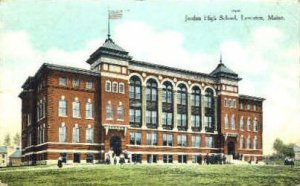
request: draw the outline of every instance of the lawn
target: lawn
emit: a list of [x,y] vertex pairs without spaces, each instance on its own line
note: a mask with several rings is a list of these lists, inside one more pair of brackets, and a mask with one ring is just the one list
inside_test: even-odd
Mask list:
[[8,183],[9,186],[14,185],[152,185],[150,186],[159,185],[221,185],[295,185],[300,184],[300,167],[291,168],[287,166],[276,166],[224,165],[164,165],[83,165],[69,165],[59,169],[54,166],[40,166],[32,167],[10,168],[4,168],[0,169],[0,179],[4,183]]

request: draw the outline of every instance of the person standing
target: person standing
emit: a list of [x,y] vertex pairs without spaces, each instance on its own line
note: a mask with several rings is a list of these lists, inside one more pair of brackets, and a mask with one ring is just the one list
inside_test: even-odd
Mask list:
[[62,168],[63,164],[62,166],[62,158],[63,157],[59,156],[57,166],[60,168]]

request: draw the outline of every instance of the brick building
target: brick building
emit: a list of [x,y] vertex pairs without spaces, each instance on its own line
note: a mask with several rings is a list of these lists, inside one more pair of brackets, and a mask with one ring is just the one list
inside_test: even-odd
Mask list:
[[258,160],[262,159],[263,103],[263,98],[244,95],[240,95],[238,83],[241,79],[238,74],[226,67],[221,60],[215,70],[208,74],[159,65],[135,60],[123,49],[108,38],[103,45],[96,50],[86,62],[91,65],[89,70],[50,64],[43,64],[33,77],[29,77],[22,86],[23,90],[19,96],[22,100],[22,163],[27,164],[39,164],[55,162],[60,155],[64,160],[72,162],[97,162],[104,159],[104,154],[111,148],[117,155],[125,150],[132,154],[136,160],[141,162],[188,163],[192,162],[197,163],[200,155],[213,154],[242,154],[245,160]]

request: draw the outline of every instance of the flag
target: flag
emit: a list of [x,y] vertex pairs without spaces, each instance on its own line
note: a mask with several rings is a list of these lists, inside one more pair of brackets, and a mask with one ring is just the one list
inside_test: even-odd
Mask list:
[[123,10],[113,10],[109,11],[109,19],[121,19],[123,15]]

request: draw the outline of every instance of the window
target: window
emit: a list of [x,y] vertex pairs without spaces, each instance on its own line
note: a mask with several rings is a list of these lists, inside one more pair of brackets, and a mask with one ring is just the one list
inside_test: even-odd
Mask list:
[[253,110],[256,111],[256,105],[253,105]]
[[251,105],[249,103],[247,106],[248,111],[249,110],[251,109]]
[[253,131],[256,131],[254,132],[258,131],[258,128],[257,119],[255,118],[253,122]]
[[130,125],[133,127],[141,127],[141,109],[139,108],[131,108],[130,111]]
[[205,91],[205,95],[204,99],[205,103],[205,107],[210,108],[214,107],[213,106],[213,91],[211,89],[208,89]]
[[186,128],[187,121],[186,114],[182,114],[178,113],[177,116],[178,127],[181,128]]
[[187,155],[178,155],[178,163],[187,163]]
[[157,123],[157,111],[151,111],[147,110],[146,113],[146,120],[147,126],[150,125],[155,125],[156,127]]
[[112,88],[112,92],[117,93],[118,93],[118,83],[117,82],[113,82]]
[[140,154],[132,154],[132,161],[135,163],[142,163],[142,155]]
[[124,94],[125,92],[124,87],[124,83],[119,83],[119,93],[120,93]]
[[106,107],[106,119],[113,119],[113,107],[110,101],[109,101]]
[[173,113],[163,112],[162,115],[162,122],[163,126],[168,127],[166,128],[170,127],[171,128],[173,124],[172,119],[173,121],[172,117],[173,119]]
[[244,125],[244,120],[243,116],[241,116],[240,121],[240,129],[243,130],[244,130],[245,126]]
[[171,155],[163,155],[163,162],[166,163],[173,163],[173,156]]
[[229,127],[229,121],[228,116],[229,115],[225,114],[224,121],[225,125],[225,129],[228,129]]
[[79,143],[79,135],[80,137],[79,133],[79,129],[78,124],[75,124],[74,128],[73,126],[73,136],[71,137],[73,137],[72,141],[74,142],[72,143]]
[[59,128],[59,142],[66,142],[67,141],[66,134],[67,130],[66,132],[66,127],[64,123],[63,122]]
[[215,111],[214,100],[214,94],[212,89],[209,88],[205,90],[205,95],[204,99],[205,103],[205,110],[204,117],[205,131],[208,132],[213,132],[214,130]]
[[152,79],[151,79],[147,81],[146,94],[147,101],[156,101],[157,99],[157,85],[156,81],[155,81]]
[[205,115],[204,120],[206,126],[209,130],[210,131],[214,130],[213,129],[212,126],[213,128],[212,123],[213,125],[212,121],[212,117],[210,116],[206,116]]
[[244,138],[245,137],[241,136],[240,141],[240,149],[244,149],[245,148],[244,143]]
[[147,156],[147,163],[157,163],[157,155],[149,154]]
[[192,147],[200,147],[201,143],[201,139],[200,136],[192,136]]
[[86,103],[86,118],[91,119],[93,118],[93,104],[89,102],[91,101],[89,100],[87,101],[90,101]]
[[200,155],[192,155],[192,163],[196,163],[201,164],[202,162],[202,156]]
[[195,128],[199,128],[200,126],[200,116],[198,115],[191,115],[191,119],[192,127]]
[[232,103],[232,107],[235,108],[236,108],[236,99],[233,99]]
[[177,146],[187,146],[187,136],[185,135],[178,135],[177,138]]
[[72,107],[73,105],[73,110],[72,108],[73,112],[73,117],[78,118],[80,118],[80,103],[78,99],[76,97],[74,102],[73,100]]
[[78,79],[73,79],[72,85],[73,83],[73,88],[79,88],[80,84],[80,80]]
[[27,126],[31,125],[31,114],[27,114]]
[[226,97],[224,100],[224,107],[228,107],[228,102]]
[[250,131],[251,129],[251,121],[250,116],[247,121],[247,130]]
[[118,120],[123,120],[124,118],[123,109],[123,105],[120,103],[118,106],[117,113],[118,111]]
[[92,80],[88,80],[86,83],[86,89],[92,89],[93,87],[93,81]]
[[206,147],[214,148],[214,140],[212,136],[207,136],[206,139]]
[[110,81],[106,81],[105,88],[106,93],[107,92],[111,92],[111,82]]
[[253,148],[251,146],[251,141],[250,136],[248,136],[247,141],[247,148],[249,149]]
[[243,103],[240,103],[240,109],[244,109],[244,107]]
[[86,142],[89,143],[93,143],[93,128],[91,128],[90,124],[87,129],[86,127]]
[[231,117],[231,126],[232,130],[235,130],[236,127],[235,122],[235,117],[234,113]]
[[141,83],[140,79],[136,76],[134,76],[130,78],[130,82],[129,95],[130,99],[140,100],[141,98]]
[[171,134],[163,134],[163,146],[173,146],[173,135]]
[[60,100],[59,101],[59,116],[67,116],[67,104],[66,100],[62,99]]
[[199,88],[195,86],[194,88],[193,86],[191,100],[191,105],[195,107],[200,107],[201,103],[200,105],[201,101],[200,99],[201,93],[200,95],[200,90]]
[[157,145],[157,133],[147,133],[147,145]]
[[185,86],[186,85],[180,84],[177,89],[177,104],[184,105],[186,105],[187,101],[187,90]]
[[130,144],[133,145],[141,145],[141,133],[137,132],[131,132],[130,135]]
[[253,149],[258,149],[257,142],[257,137],[255,136],[253,140]]
[[67,86],[67,78],[65,77],[60,77],[59,80],[59,86]]
[[172,103],[173,95],[172,90],[173,88],[171,83],[167,81],[168,82],[164,82],[163,84],[163,88],[162,101],[164,103]]

